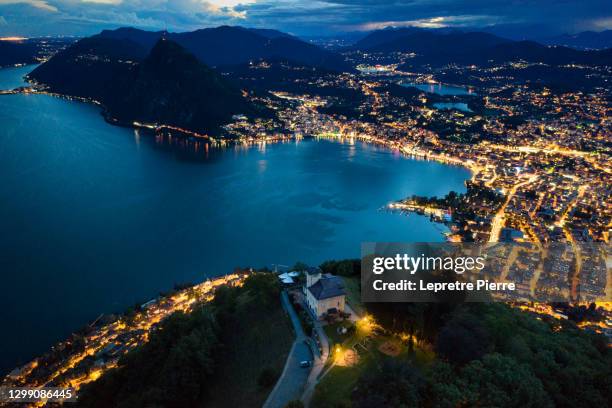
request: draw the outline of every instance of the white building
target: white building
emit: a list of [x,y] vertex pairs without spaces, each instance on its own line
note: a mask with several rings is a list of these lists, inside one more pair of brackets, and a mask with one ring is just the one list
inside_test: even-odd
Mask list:
[[306,283],[304,287],[304,293],[308,307],[317,318],[322,318],[326,313],[340,312],[344,312],[345,306],[345,298],[346,294],[343,282],[341,278],[328,274],[323,274],[319,268],[309,268],[306,272]]

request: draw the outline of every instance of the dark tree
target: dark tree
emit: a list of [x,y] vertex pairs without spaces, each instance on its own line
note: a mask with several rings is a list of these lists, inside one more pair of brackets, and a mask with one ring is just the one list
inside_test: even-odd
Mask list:
[[422,405],[425,382],[420,372],[414,367],[405,362],[391,359],[384,362],[380,370],[371,371],[360,379],[353,393],[352,398],[354,408],[375,408],[398,407],[418,407]]
[[489,333],[476,316],[468,313],[459,313],[440,330],[435,347],[440,357],[445,359],[454,364],[462,365],[481,357],[491,349],[491,345]]

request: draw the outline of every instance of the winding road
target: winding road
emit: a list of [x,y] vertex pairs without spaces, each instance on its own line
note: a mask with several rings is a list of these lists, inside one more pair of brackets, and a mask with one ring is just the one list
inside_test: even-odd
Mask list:
[[307,343],[308,338],[303,330],[298,317],[288,297],[287,293],[284,290],[281,295],[281,299],[283,307],[287,312],[291,320],[296,337],[287,359],[284,369],[275,386],[264,403],[263,408],[282,408],[290,401],[300,399],[311,370],[300,367],[300,362],[306,360],[313,360],[312,352]]

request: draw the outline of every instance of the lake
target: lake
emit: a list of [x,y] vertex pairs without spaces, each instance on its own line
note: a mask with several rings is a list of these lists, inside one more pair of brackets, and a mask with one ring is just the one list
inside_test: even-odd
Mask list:
[[401,86],[408,87],[413,87],[425,92],[438,94],[439,95],[447,95],[451,96],[466,95],[477,95],[471,88],[467,88],[448,85],[437,83],[433,84],[400,83]]
[[465,112],[472,112],[472,110],[468,107],[467,103],[449,103],[445,102],[443,103],[434,103],[433,105],[436,109],[443,110],[450,110],[454,109]]
[[[383,148],[360,143],[315,140],[219,149],[194,144],[189,146],[104,122],[97,106],[42,95],[0,95],[0,280],[3,292],[0,298],[0,321],[4,331],[0,339],[0,374],[38,355],[103,312],[123,311],[127,306],[148,300],[177,283],[196,282],[231,271],[237,266],[293,265],[298,260],[315,265],[325,260],[359,256],[361,241],[442,241],[441,227],[420,216],[405,216],[378,210],[389,202],[414,194],[442,196],[451,190],[465,191],[464,181],[471,176],[466,169],[407,158]],[[21,85],[19,77],[28,71],[0,70],[0,83]]]
[[30,72],[37,66],[35,65],[26,65],[19,67],[13,67],[0,69],[0,90],[7,90],[16,88],[27,84],[25,82],[22,77],[26,75]]

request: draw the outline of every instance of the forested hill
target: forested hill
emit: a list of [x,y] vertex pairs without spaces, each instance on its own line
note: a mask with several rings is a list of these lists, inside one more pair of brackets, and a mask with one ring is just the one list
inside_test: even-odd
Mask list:
[[356,43],[352,48],[369,52],[394,53],[392,52],[415,53],[414,57],[406,62],[415,65],[445,65],[450,63],[483,65],[521,61],[554,65],[575,64],[583,64],[604,66],[610,64],[612,60],[612,49],[606,49],[585,51],[561,46],[548,46],[532,41],[514,41],[483,32],[443,32],[420,29],[402,28],[404,29],[388,29],[375,31]]
[[197,57],[201,62],[210,66],[226,66],[244,64],[260,60],[286,61],[293,64],[320,68],[337,71],[343,71],[351,69],[342,56],[314,45],[282,32],[266,29],[252,29],[236,26],[221,26],[217,27],[201,29],[190,32],[170,33],[145,31],[133,28],[121,28],[114,30],[105,30],[95,37],[110,39],[131,41],[146,49],[150,49],[162,36],[179,44]]
[[240,90],[224,79],[215,71],[198,61],[196,57],[174,42],[166,39],[159,39],[148,54],[145,48],[134,42],[95,37],[81,40],[73,46],[61,52],[32,72],[29,77],[46,85],[55,92],[98,100],[104,105],[109,115],[125,123],[130,123],[134,121],[170,125],[203,133],[216,133],[220,125],[228,122],[234,114],[255,114],[258,110],[242,96]]
[[294,338],[289,321],[280,304],[280,288],[276,275],[269,273],[257,273],[247,278],[242,287],[223,287],[218,289],[212,302],[195,309],[191,314],[177,313],[162,321],[159,328],[151,334],[149,342],[120,358],[118,367],[107,372],[95,382],[85,386],[80,390],[78,401],[74,404],[75,408],[145,408],[156,407],[179,408],[199,407],[220,408],[231,407],[252,408],[261,407],[282,371]]

